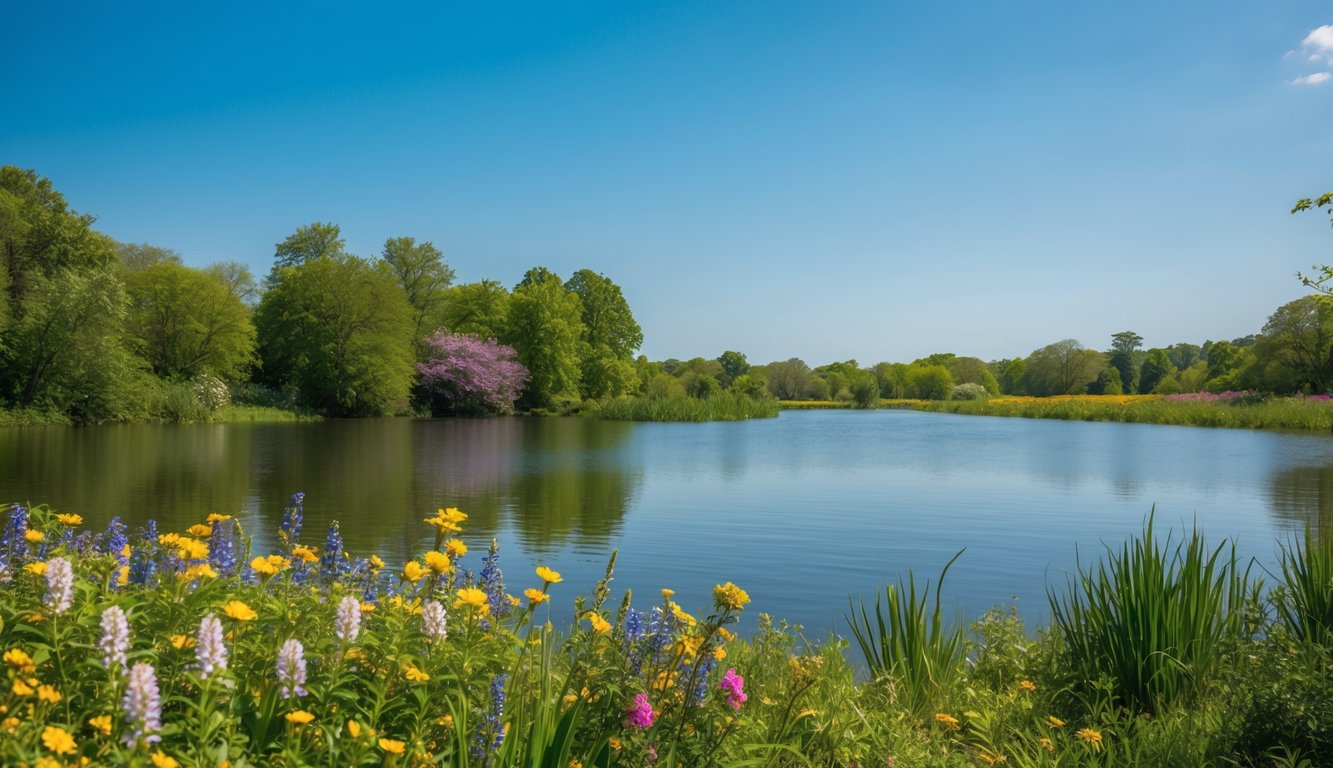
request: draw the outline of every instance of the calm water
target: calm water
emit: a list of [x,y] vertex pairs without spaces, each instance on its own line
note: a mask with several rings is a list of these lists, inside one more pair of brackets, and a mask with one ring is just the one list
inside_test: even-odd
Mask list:
[[1138,530],[1155,504],[1160,527],[1198,523],[1213,541],[1234,535],[1243,554],[1272,566],[1277,540],[1311,523],[1333,530],[1333,437],[1323,435],[955,416],[898,411],[785,412],[776,420],[709,424],[631,424],[579,419],[363,420],[297,425],[128,426],[0,430],[0,500],[50,504],[102,527],[115,514],[134,525],[155,517],[165,530],[180,530],[214,511],[238,514],[261,548],[270,546],[282,508],[292,491],[306,491],[306,541],[322,544],[324,528],[336,518],[352,551],[400,562],[431,543],[421,519],[439,505],[457,506],[472,515],[465,535],[474,569],[491,537],[498,538],[511,592],[533,584],[533,566],[546,563],[565,573],[564,597],[591,590],[613,548],[621,551],[613,587],[634,589],[641,608],[669,585],[686,608],[706,608],[713,583],[730,579],[750,591],[754,608],[803,623],[811,635],[843,630],[848,595],[871,593],[909,568],[930,579],[957,550],[967,548],[946,581],[945,601],[967,618],[1014,600],[1031,620],[1046,616],[1045,586],[1062,583],[1080,551],[1085,561]]

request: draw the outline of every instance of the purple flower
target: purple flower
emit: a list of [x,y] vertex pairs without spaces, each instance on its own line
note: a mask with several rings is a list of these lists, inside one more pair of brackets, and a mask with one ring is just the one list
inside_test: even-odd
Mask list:
[[736,674],[735,668],[729,668],[724,675],[719,687],[726,692],[727,702],[735,710],[739,710],[741,705],[748,699],[747,695],[743,692],[744,678]]
[[434,396],[438,410],[469,413],[509,412],[530,376],[529,372],[517,359],[517,352],[511,347],[470,335],[457,335],[440,332],[428,339],[429,355],[427,362],[417,365],[423,387]]
[[138,662],[130,669],[127,685],[122,704],[130,729],[125,738],[125,745],[130,746],[159,742],[161,737],[155,734],[161,727],[160,719],[161,715],[160,698],[156,675],[153,665],[143,662]]
[[118,668],[123,673],[126,669],[126,656],[130,642],[130,628],[123,610],[117,606],[111,606],[102,612],[101,621],[102,635],[99,642],[103,663],[109,670]]
[[335,623],[335,633],[339,640],[345,643],[354,643],[359,634],[361,617],[360,602],[354,597],[349,595],[344,597],[338,605]]
[[336,579],[348,570],[349,565],[344,555],[344,547],[338,522],[333,520],[328,530],[324,551],[320,561],[320,569],[321,577],[327,581]]
[[307,695],[307,691],[302,687],[306,680],[306,665],[303,645],[297,640],[293,638],[286,641],[280,648],[276,671],[277,677],[280,683],[280,692],[284,699]]
[[642,730],[652,727],[656,714],[653,710],[645,693],[639,693],[634,698],[633,703],[627,713],[626,726]]
[[423,630],[432,640],[443,640],[447,635],[447,616],[444,606],[436,600],[427,600],[422,607],[421,613]]
[[201,679],[206,680],[216,672],[226,671],[228,663],[227,650],[225,646],[223,630],[220,620],[211,613],[201,620],[197,633],[196,650],[197,664]]
[[286,551],[290,554],[291,550],[298,542],[303,520],[303,500],[305,495],[302,491],[292,494],[289,507],[285,508],[283,514],[283,520],[280,527],[279,537]]
[[237,524],[235,520],[222,520],[213,524],[209,542],[208,560],[210,565],[218,571],[220,575],[228,576],[236,574],[238,564],[238,559],[236,553],[236,544]]
[[25,536],[28,526],[28,511],[24,506],[14,505],[4,530],[0,535],[0,581],[8,581],[12,576],[11,568],[16,570],[18,566],[22,565],[26,555],[27,545]]
[[52,558],[47,564],[45,575],[47,589],[45,600],[48,606],[58,615],[63,613],[70,608],[73,598],[74,574],[69,561],[64,558]]

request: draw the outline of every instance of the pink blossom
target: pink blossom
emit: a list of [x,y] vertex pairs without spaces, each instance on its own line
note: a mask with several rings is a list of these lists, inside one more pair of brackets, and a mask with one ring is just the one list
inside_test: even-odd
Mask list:
[[472,335],[452,334],[440,331],[428,339],[429,355],[427,362],[416,365],[423,385],[436,396],[439,410],[464,413],[509,412],[530,376],[529,371],[518,362],[515,350],[492,339],[484,340]]
[[743,690],[744,678],[737,674],[734,668],[729,668],[724,675],[720,683],[720,687],[727,692],[727,702],[733,709],[738,711],[740,707],[748,698]]
[[634,701],[627,714],[626,725],[638,729],[646,729],[652,726],[656,715],[648,700],[647,694],[641,693],[635,696]]

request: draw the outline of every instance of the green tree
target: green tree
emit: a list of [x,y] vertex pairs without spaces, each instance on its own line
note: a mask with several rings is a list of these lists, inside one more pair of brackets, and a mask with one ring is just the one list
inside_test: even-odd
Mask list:
[[1028,358],[1024,375],[1024,386],[1029,395],[1042,396],[1084,393],[1106,364],[1106,357],[1101,353],[1085,348],[1074,339],[1065,339],[1034,351]]
[[273,283],[261,301],[255,317],[264,377],[270,384],[295,388],[304,404],[333,416],[385,415],[404,409],[414,377],[411,339],[412,309],[388,265],[350,256],[333,256],[302,261],[297,266],[278,268]]
[[765,366],[768,390],[771,394],[781,400],[825,399],[827,395],[827,387],[811,370],[805,362],[798,358],[792,358],[785,361],[771,363]]
[[173,250],[151,245],[147,243],[132,244],[122,243],[116,243],[115,248],[116,256],[122,267],[131,272],[138,271],[163,262],[182,264],[182,259],[179,253]]
[[383,261],[390,267],[413,309],[413,340],[419,351],[424,350],[425,338],[443,325],[443,308],[447,301],[449,288],[454,278],[454,271],[444,262],[442,252],[430,242],[417,243],[412,237],[387,238],[382,251]]
[[743,353],[728,350],[722,353],[716,360],[722,367],[723,373],[720,381],[725,387],[730,387],[735,379],[748,373],[752,369]]
[[974,383],[983,386],[990,395],[998,395],[1001,391],[998,381],[985,362],[975,357],[953,357],[946,365],[954,379],[955,384]]
[[1136,388],[1140,361],[1139,351],[1143,338],[1132,331],[1123,331],[1112,335],[1112,346],[1108,356],[1108,364],[1117,370],[1119,375],[1119,380],[1126,389],[1133,392]]
[[300,227],[283,241],[275,246],[274,276],[279,268],[298,266],[308,261],[325,258],[340,259],[347,255],[345,251],[345,242],[340,235],[340,228],[337,224],[315,222]]
[[258,300],[260,293],[254,278],[248,267],[238,262],[232,261],[226,261],[213,264],[205,268],[206,272],[216,277],[226,284],[231,293],[244,303],[251,306]]
[[1262,329],[1263,342],[1258,353],[1272,364],[1290,373],[1298,387],[1307,387],[1319,393],[1327,392],[1333,377],[1333,298],[1322,295],[1311,295],[1287,303],[1275,310]]
[[1204,349],[1198,345],[1187,343],[1176,343],[1163,348],[1168,358],[1177,369],[1184,369],[1189,367],[1197,361],[1206,357]]
[[189,378],[205,373],[232,380],[239,379],[252,362],[255,343],[255,330],[248,308],[225,280],[216,272],[192,269],[172,260],[161,260],[125,275],[130,302],[127,325],[132,345],[157,375],[172,378]]
[[1025,382],[1027,369],[1027,360],[1023,358],[1017,358],[1008,362],[1003,369],[1003,374],[998,378],[1002,394],[1015,395],[1028,395]]
[[1099,373],[1097,378],[1088,388],[1089,394],[1100,395],[1123,395],[1123,387],[1120,377],[1120,371],[1116,367],[1109,365]]
[[442,320],[444,328],[454,333],[475,335],[484,339],[504,337],[508,329],[511,294],[503,285],[493,280],[483,280],[478,282],[455,286],[448,291],[443,310]]
[[908,396],[914,398],[932,400],[947,400],[955,384],[951,374],[945,365],[918,363],[910,364],[905,375],[905,383]]
[[584,360],[586,343],[582,304],[578,295],[568,290],[556,275],[543,267],[537,267],[528,271],[512,293],[508,316],[508,331],[503,340],[514,347],[522,364],[530,371],[531,377],[519,402],[523,408],[546,408],[564,399],[577,399],[580,391],[581,364]]
[[575,273],[565,284],[565,289],[578,296],[581,303],[586,345],[581,367],[581,393],[589,398],[613,397],[636,390],[639,384],[632,360],[643,339],[642,331],[634,317],[620,287],[608,278],[583,268]]
[[1144,394],[1149,394],[1155,391],[1159,384],[1177,373],[1177,369],[1171,362],[1164,349],[1154,348],[1147,351],[1145,358],[1139,373],[1139,393]]

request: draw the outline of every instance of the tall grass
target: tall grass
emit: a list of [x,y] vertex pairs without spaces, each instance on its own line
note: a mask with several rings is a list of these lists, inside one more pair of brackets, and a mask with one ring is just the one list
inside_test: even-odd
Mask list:
[[732,392],[720,392],[704,398],[677,396],[657,398],[642,397],[604,400],[597,403],[589,412],[599,418],[613,420],[672,422],[692,422],[738,420],[777,417],[779,410],[778,402],[770,398],[755,398]]
[[933,608],[927,609],[931,589],[928,582],[918,597],[914,575],[909,570],[908,581],[886,586],[883,603],[876,595],[873,623],[862,600],[852,607],[848,619],[853,634],[871,672],[878,678],[889,678],[894,683],[897,699],[914,712],[921,713],[936,707],[943,694],[956,680],[966,653],[964,627],[960,624],[945,628],[942,617],[941,596],[943,582],[949,569],[964,551],[960,550],[943,568],[935,588]]
[[1110,679],[1116,699],[1136,711],[1155,711],[1176,703],[1190,701],[1217,670],[1226,653],[1245,637],[1246,623],[1243,608],[1248,592],[1248,568],[1241,569],[1237,562],[1234,544],[1224,543],[1209,551],[1197,529],[1173,547],[1171,535],[1159,543],[1150,515],[1142,536],[1131,537],[1117,551],[1108,547],[1106,556],[1098,565],[1071,577],[1066,594],[1049,593],[1054,628],[1063,642],[1073,675],[1084,680]]
[[1333,540],[1319,540],[1310,528],[1306,528],[1303,547],[1299,542],[1289,547],[1284,545],[1281,549],[1280,564],[1285,588],[1275,602],[1279,618],[1292,635],[1305,643],[1333,648]]
[[1091,421],[1111,421],[1230,428],[1261,428],[1333,431],[1333,403],[1297,398],[1277,398],[1256,402],[1244,400],[1235,402],[1195,400],[1170,401],[1154,397],[1135,398],[1086,396],[1073,398],[1000,398],[987,401],[930,401],[919,405],[920,410],[961,414]]

